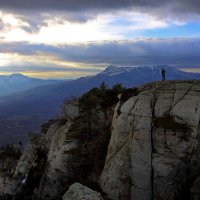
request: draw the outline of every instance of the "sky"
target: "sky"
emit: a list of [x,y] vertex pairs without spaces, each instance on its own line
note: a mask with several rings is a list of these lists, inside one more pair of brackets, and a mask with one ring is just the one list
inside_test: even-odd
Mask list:
[[137,66],[170,65],[188,71],[200,72],[200,1],[194,0],[170,0],[166,1],[150,0],[63,0],[0,0],[0,74],[7,75],[14,73],[22,73],[31,77],[48,78],[75,78],[92,75],[98,73],[104,69],[109,65],[126,66]]

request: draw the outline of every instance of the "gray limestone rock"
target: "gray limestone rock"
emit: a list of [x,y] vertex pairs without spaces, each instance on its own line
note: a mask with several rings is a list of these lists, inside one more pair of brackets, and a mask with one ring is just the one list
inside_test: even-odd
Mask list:
[[70,122],[67,122],[67,123],[57,129],[56,130],[51,139],[49,151],[47,157],[47,165],[44,171],[43,176],[40,182],[40,184],[37,190],[35,190],[35,199],[44,199],[46,200],[51,199],[55,199],[63,193],[73,180],[78,174],[77,170],[79,169],[78,163],[76,157],[72,152],[78,148],[78,144],[76,140],[67,141],[65,135],[67,132],[70,126]]
[[94,191],[89,188],[78,183],[74,183],[76,184],[71,185],[68,191],[64,194],[63,199],[64,200],[103,200],[102,196],[98,193]]
[[159,199],[163,200],[188,199],[192,199],[192,194],[195,198],[200,195],[196,188],[199,188],[199,182],[197,178],[200,176],[200,126],[199,122],[200,118],[200,81],[167,81],[165,82],[159,82],[145,85],[139,89],[139,94],[131,98],[122,105],[119,113],[119,108],[116,108],[113,120],[112,129],[112,133],[105,165],[101,176],[100,183],[103,190],[111,200],[144,200]]

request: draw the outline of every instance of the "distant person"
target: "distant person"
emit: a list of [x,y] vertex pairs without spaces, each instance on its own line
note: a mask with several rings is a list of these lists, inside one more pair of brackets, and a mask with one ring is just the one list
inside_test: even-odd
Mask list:
[[165,81],[165,70],[163,66],[161,72],[162,77],[162,81]]

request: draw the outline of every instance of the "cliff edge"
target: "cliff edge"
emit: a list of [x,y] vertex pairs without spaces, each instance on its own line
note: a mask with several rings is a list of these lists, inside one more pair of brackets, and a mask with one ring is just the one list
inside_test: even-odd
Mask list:
[[105,164],[100,181],[103,191],[107,193],[110,199],[115,200],[141,200],[160,199],[164,200],[185,199],[200,199],[200,187],[199,183],[200,177],[200,130],[199,126],[200,112],[200,81],[169,81],[161,82],[145,85],[139,89],[139,94],[129,99],[122,106],[119,102],[113,118],[112,125],[113,129]]
[[[70,115],[72,107],[65,108],[67,119],[53,121],[45,127],[45,134],[31,135],[30,140],[18,163],[13,177],[9,177],[10,183],[6,184],[10,187],[8,199],[21,200],[25,199],[44,200],[76,199],[78,193],[80,198],[92,197],[97,199],[122,200],[191,200],[200,199],[200,85],[200,81],[164,81],[144,85],[136,90],[131,90],[125,95],[119,95],[117,106],[110,97],[116,100],[115,96],[110,90],[107,97],[106,88],[100,89],[96,88],[85,94],[81,101],[81,107],[75,109],[75,115]],[[8,193],[5,184],[3,189],[0,185],[0,196]]]

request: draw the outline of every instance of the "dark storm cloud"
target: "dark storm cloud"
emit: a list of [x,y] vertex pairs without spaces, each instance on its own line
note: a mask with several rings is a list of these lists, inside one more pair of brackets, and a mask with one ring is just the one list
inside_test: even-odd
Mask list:
[[[152,15],[158,18],[166,19],[167,21],[168,18],[184,22],[189,20],[196,21],[200,21],[200,1],[196,0],[170,0],[166,1],[150,0],[58,0],[0,0],[0,10],[2,10],[9,13],[16,14],[17,17],[23,21],[29,24],[29,26],[21,26],[20,28],[30,33],[37,32],[43,27],[48,27],[47,20],[52,19],[58,24],[62,24],[65,20],[73,22],[83,23],[91,19],[96,18],[98,14],[111,13],[117,14],[119,10],[125,10],[128,12],[141,12],[147,14]],[[0,31],[5,28],[8,28],[9,25],[0,25]]]
[[177,1],[171,0],[166,1],[150,0],[108,0],[72,0],[35,0],[0,0],[0,8],[19,9],[34,9],[38,10],[39,9],[46,10],[50,9],[55,10],[78,11],[89,10],[105,10],[110,9],[112,10],[117,9],[132,8],[141,9],[147,12],[153,10],[153,11],[157,10],[157,12],[162,12],[162,10],[167,10],[168,12],[181,13],[191,13],[195,14],[200,12],[200,1],[196,0],[175,0]]
[[183,65],[196,65],[200,64],[200,59],[199,55],[200,49],[200,39],[149,39],[135,42],[126,41],[118,42],[110,42],[99,44],[91,44],[84,47],[70,46],[63,47],[62,49],[59,49],[60,53],[59,54],[62,58],[78,62],[99,63],[105,63],[121,65],[149,65],[160,64]]
[[108,0],[110,1],[104,0],[92,0],[94,1],[88,0],[72,0],[74,1],[68,0],[58,0],[60,1],[54,0],[36,0],[32,1],[22,0],[14,0],[16,1],[10,0],[0,0],[0,6],[3,8],[8,8],[27,9],[51,9],[56,10],[54,9],[65,10],[69,10],[69,11],[73,10],[73,11],[97,8],[104,8],[102,9],[109,8],[114,8],[127,7],[131,6],[132,2],[133,1],[127,0]]
[[[61,25],[66,21],[69,21],[75,23],[84,23],[88,21],[88,19],[95,18],[96,15],[93,14],[89,12],[84,11],[80,13],[81,12],[76,12],[68,11],[68,12],[61,10],[49,10],[51,11],[46,10],[42,12],[36,9],[34,10],[25,9],[19,10],[20,9],[15,10],[11,9],[12,10],[7,10],[3,12],[4,14],[8,13],[9,14],[13,14],[15,18],[24,22],[29,25],[20,25],[19,28],[24,30],[27,32],[31,33],[35,33],[39,32],[42,27],[48,27],[48,21],[52,19],[54,23]],[[0,19],[0,31],[5,31],[12,27],[12,25],[11,25],[7,23],[7,24]]]
[[24,43],[0,44],[0,53],[12,53],[12,52],[24,55],[30,55],[34,57],[35,55],[54,56],[58,60],[75,62],[79,63],[83,63],[94,64],[94,66],[98,65],[107,64],[123,65],[125,66],[129,65],[131,66],[167,64],[171,65],[180,66],[200,66],[200,59],[199,55],[200,49],[200,39],[147,39],[134,42],[134,41],[107,42],[99,44],[93,43],[86,45],[76,46],[78,45],[72,45],[56,47],[44,45],[32,45]]

